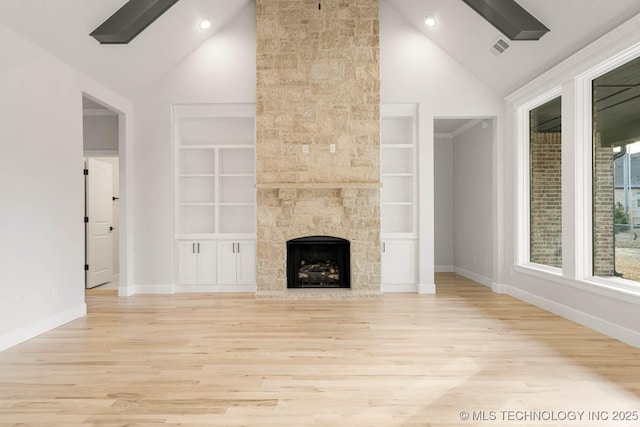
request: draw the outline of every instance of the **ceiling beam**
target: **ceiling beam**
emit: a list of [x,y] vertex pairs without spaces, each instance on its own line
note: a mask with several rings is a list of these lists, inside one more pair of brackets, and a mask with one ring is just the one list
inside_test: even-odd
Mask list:
[[511,40],[538,40],[545,34],[550,31],[547,27],[528,12],[514,0],[462,0],[468,5]]
[[130,0],[90,34],[93,37],[102,44],[127,44],[179,0]]

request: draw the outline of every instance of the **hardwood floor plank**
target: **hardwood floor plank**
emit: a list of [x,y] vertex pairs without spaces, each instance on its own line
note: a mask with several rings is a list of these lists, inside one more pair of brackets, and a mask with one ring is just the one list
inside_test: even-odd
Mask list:
[[[640,411],[640,350],[629,346],[510,297],[491,293],[488,289],[456,275],[438,275],[438,295],[388,294],[383,298],[356,300],[261,300],[245,295],[189,294],[120,298],[103,292],[87,294],[89,315],[20,345],[0,353],[0,426],[259,426],[352,426],[563,425],[639,425],[638,421],[600,423],[593,421],[543,423],[500,419],[511,411]],[[461,420],[460,411],[468,411],[473,418],[493,411],[499,419],[490,422],[477,419]]]

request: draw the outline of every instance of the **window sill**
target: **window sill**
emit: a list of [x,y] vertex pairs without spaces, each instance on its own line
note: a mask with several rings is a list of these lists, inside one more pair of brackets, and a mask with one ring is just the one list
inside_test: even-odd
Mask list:
[[629,303],[640,305],[640,284],[632,281],[618,278],[612,278],[608,279],[596,277],[592,277],[581,279],[575,279],[564,277],[561,269],[534,264],[527,264],[523,265],[515,265],[512,271],[522,274],[553,282],[562,285],[606,297],[623,301]]
[[626,294],[640,298],[640,283],[634,281],[621,278],[614,277],[610,278],[596,277],[590,277],[586,279],[583,282],[608,289],[626,293]]
[[545,266],[538,264],[533,264],[513,265],[513,272],[545,280],[550,281],[563,285],[567,285],[567,279],[563,277],[561,269]]

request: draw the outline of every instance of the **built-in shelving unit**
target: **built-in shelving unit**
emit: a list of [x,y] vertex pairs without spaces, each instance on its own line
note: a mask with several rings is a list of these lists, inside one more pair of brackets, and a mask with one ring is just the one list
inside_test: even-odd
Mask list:
[[[218,259],[228,259],[218,252],[226,250],[227,245],[220,245],[220,241],[230,241],[235,254],[236,243],[255,246],[256,213],[255,204],[255,105],[226,104],[222,105],[174,105],[174,131],[176,166],[176,227],[177,251],[203,247],[213,243],[216,248],[203,257],[194,250],[194,255],[199,257],[199,265],[209,262],[216,263]],[[236,283],[220,283],[218,277],[232,277],[236,274],[221,274],[222,265],[212,271],[218,271],[209,275],[206,284],[191,278],[187,283],[180,279],[191,275],[183,270],[189,269],[188,254],[178,253],[178,286],[195,286],[231,285]],[[255,270],[255,259],[250,266],[244,259],[241,267]],[[244,286],[250,286],[247,280],[242,280]]]
[[381,232],[383,241],[382,254],[382,277],[383,291],[416,291],[416,266],[417,210],[417,106],[413,104],[381,105]]
[[381,195],[381,207],[382,233],[389,234],[403,234],[399,237],[415,237],[416,223],[416,211],[415,207],[416,193],[416,163],[416,145],[415,106],[388,105],[382,107],[381,128],[381,180],[383,185]]

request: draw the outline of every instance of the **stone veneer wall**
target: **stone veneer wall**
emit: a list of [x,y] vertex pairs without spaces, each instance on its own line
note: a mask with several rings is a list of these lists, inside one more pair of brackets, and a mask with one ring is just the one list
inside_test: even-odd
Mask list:
[[[257,0],[257,117],[256,122],[257,244],[257,291],[276,291],[286,289],[286,241],[293,238],[314,235],[330,235],[347,239],[351,242],[352,289],[380,291],[380,242],[379,181],[380,136],[379,109],[380,101],[378,0]],[[335,153],[330,153],[330,144],[335,144]],[[303,153],[303,145],[308,146],[308,153]]]
[[531,164],[530,193],[530,228],[531,232],[530,241],[530,260],[535,263],[562,268],[562,216],[561,133],[536,133],[532,132],[530,140],[530,160]]

